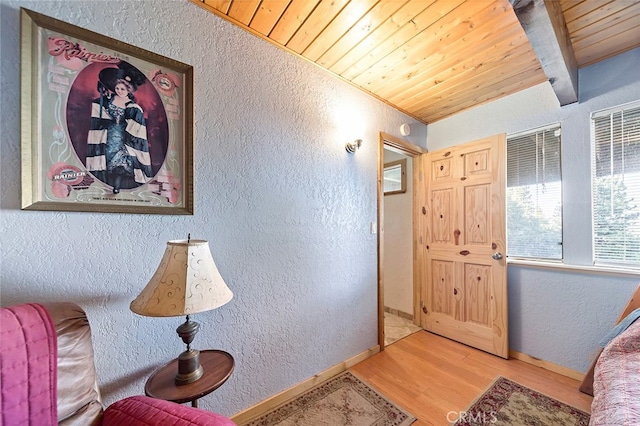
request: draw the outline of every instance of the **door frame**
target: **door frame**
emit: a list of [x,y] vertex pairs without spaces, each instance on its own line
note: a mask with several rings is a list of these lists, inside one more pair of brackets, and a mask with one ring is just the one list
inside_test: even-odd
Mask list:
[[425,206],[425,185],[423,169],[424,157],[427,150],[390,134],[379,131],[377,181],[377,223],[378,283],[378,341],[380,352],[384,350],[384,244],[384,194],[383,190],[384,154],[385,146],[395,151],[411,157],[412,161],[413,196],[412,200],[413,224],[413,312],[415,325],[421,326],[421,317],[419,313],[421,280],[424,275],[423,252],[419,249],[422,236],[420,213]]

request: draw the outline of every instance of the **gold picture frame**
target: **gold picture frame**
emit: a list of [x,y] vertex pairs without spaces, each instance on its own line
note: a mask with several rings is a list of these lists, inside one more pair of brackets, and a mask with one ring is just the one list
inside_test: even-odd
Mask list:
[[193,215],[193,67],[180,62],[21,7],[21,128],[22,210],[38,210]]
[[406,182],[406,169],[407,159],[401,159],[401,160],[385,163],[383,173],[383,191],[384,195],[391,195],[405,193],[407,185]]

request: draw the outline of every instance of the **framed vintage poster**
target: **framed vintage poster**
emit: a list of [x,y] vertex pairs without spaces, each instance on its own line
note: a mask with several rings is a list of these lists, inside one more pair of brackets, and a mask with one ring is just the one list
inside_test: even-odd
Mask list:
[[30,210],[85,211],[117,213],[193,214],[193,68],[188,65],[26,9],[21,9],[21,97],[22,208]]

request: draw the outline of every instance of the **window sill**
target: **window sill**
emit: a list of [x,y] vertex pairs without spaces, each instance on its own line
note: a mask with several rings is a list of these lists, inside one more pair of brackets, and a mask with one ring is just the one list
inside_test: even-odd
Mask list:
[[640,270],[627,269],[621,268],[598,266],[589,266],[569,265],[561,263],[540,261],[536,261],[517,259],[508,259],[506,264],[510,265],[552,270],[561,271],[565,271],[581,273],[588,273],[614,276],[629,277],[640,277]]

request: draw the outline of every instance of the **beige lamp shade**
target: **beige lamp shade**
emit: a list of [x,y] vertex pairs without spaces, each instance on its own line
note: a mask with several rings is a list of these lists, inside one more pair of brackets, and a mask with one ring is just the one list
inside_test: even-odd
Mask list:
[[233,295],[221,276],[214,262],[207,241],[201,240],[175,240],[168,242],[164,255],[158,268],[145,288],[129,306],[132,311],[143,316],[164,317],[188,315],[215,309],[225,304],[231,300]]

